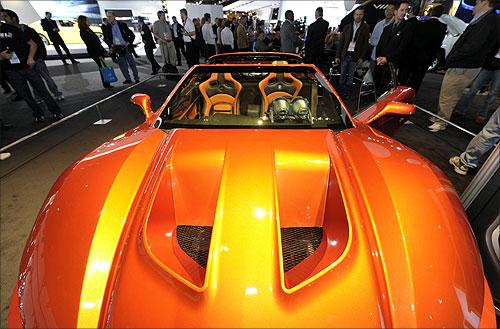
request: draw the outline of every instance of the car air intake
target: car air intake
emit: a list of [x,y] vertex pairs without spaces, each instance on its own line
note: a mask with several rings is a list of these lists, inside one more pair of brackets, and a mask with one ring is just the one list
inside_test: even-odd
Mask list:
[[292,227],[290,228],[281,228],[281,238],[283,258],[283,264],[285,273],[300,263],[315,252],[319,247],[323,237],[323,229],[320,227]]
[[212,230],[212,226],[198,226],[182,225],[177,227],[177,239],[178,243],[183,251],[194,260],[201,266],[206,269],[211,238]]

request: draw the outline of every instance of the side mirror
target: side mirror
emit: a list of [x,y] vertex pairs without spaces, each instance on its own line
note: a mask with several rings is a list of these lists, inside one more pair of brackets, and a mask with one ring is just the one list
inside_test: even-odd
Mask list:
[[367,124],[371,125],[377,121],[378,121],[384,117],[386,118],[391,117],[407,118],[409,116],[415,114],[415,105],[401,102],[391,101],[380,111],[369,118],[366,121]]
[[137,105],[142,109],[144,114],[145,114],[146,119],[146,123],[150,125],[152,121],[154,114],[151,107],[151,99],[149,95],[147,94],[137,93],[137,94],[132,95],[130,100],[133,104]]
[[356,117],[360,121],[387,135],[392,136],[401,125],[407,120],[409,116],[415,113],[415,105],[394,101],[389,101],[385,104],[381,103],[376,104]]

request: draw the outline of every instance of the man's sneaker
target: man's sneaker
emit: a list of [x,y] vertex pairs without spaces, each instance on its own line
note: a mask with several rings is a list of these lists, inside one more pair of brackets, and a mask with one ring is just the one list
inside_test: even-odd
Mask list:
[[61,101],[65,99],[65,98],[62,94],[58,96],[55,98],[59,101]]
[[123,81],[123,84],[131,84],[132,82],[132,81],[128,79],[128,80]]
[[466,175],[469,168],[462,163],[459,156],[453,156],[453,157],[449,159],[449,163],[454,167],[454,171],[459,174],[462,175]]
[[140,79],[135,79],[135,83],[139,83],[140,81]]
[[438,122],[435,122],[429,126],[428,127],[429,131],[432,132],[438,132],[446,129],[447,128],[447,124],[441,121],[436,121]]
[[45,117],[42,115],[43,116],[35,117],[34,119],[34,123],[43,123],[45,121]]

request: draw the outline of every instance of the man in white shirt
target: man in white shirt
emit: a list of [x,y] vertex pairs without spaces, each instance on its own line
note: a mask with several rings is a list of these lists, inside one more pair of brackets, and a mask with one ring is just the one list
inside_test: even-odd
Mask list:
[[199,60],[197,57],[199,52],[195,49],[194,40],[196,36],[196,32],[195,27],[192,21],[187,14],[187,10],[183,8],[180,10],[180,14],[183,24],[183,40],[186,47],[186,55],[187,63],[189,68],[196,64]]
[[395,7],[393,4],[389,4],[385,10],[385,18],[377,23],[374,28],[370,40],[369,44],[373,47],[372,49],[370,61],[370,68],[372,72],[372,75],[374,75],[374,71],[376,64],[376,49],[384,28],[392,23],[394,15]]
[[213,31],[213,29],[211,23],[211,16],[208,12],[204,14],[205,21],[204,25],[202,27],[202,33],[206,46],[206,57],[207,59],[214,55],[216,51],[216,36]]
[[224,27],[221,32],[221,37],[222,53],[225,53],[232,52],[234,48],[234,37],[232,32],[230,28],[231,27],[231,23],[227,18],[224,22]]
[[169,65],[174,66],[176,65],[176,53],[173,38],[172,30],[170,24],[166,20],[165,13],[162,11],[158,11],[157,15],[159,20],[154,22],[152,31],[154,35],[158,41],[159,47],[163,58],[164,64],[163,70],[165,71]]

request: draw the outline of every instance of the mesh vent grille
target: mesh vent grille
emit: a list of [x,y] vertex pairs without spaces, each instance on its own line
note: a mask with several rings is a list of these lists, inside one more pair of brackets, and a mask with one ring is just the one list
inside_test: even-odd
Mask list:
[[323,235],[323,229],[320,227],[296,227],[292,228],[281,228],[281,238],[284,268],[285,272],[288,271],[300,263],[316,251],[320,245]]
[[183,251],[200,265],[204,268],[206,268],[207,264],[209,250],[212,231],[212,227],[208,226],[193,226],[184,225],[180,226],[177,226],[177,240],[179,244]]

